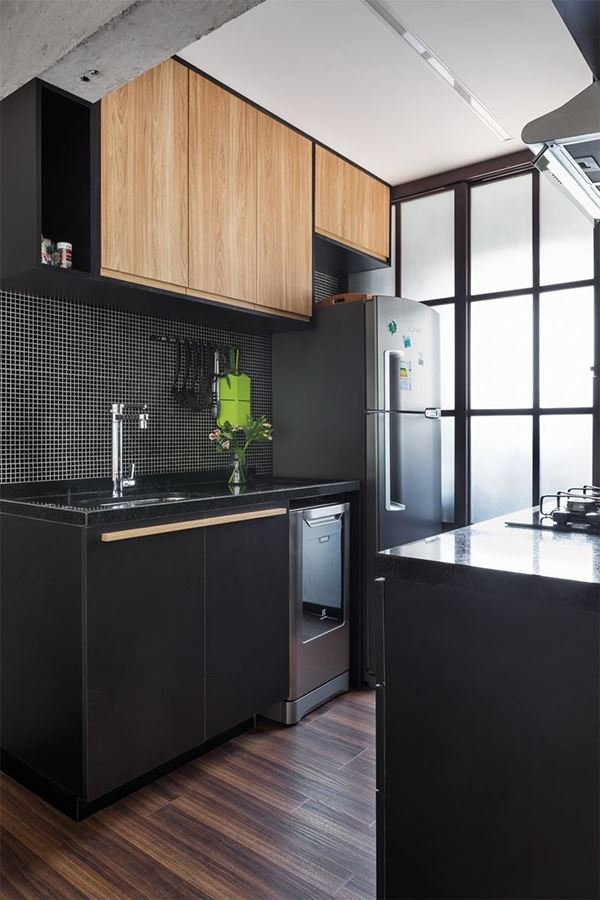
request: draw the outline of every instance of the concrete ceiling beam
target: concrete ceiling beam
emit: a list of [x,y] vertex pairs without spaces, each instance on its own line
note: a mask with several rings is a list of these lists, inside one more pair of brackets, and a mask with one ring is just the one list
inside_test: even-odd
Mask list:
[[92,103],[168,58],[193,42],[247,11],[265,0],[0,0],[0,98],[6,96],[34,77],[38,77]]

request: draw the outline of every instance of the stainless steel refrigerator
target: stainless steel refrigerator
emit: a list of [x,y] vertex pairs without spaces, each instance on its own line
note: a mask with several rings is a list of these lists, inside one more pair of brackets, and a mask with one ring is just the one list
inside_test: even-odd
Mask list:
[[273,335],[273,452],[275,477],[360,481],[362,487],[359,514],[353,513],[353,570],[358,571],[352,604],[352,668],[354,684],[356,672],[366,673],[369,640],[368,633],[367,597],[375,574],[376,552],[441,532],[441,441],[439,319],[436,311],[415,301],[378,295],[373,300],[317,309],[313,328]]
[[415,301],[379,295],[372,300],[316,309],[315,327],[309,331],[276,335],[273,340],[273,373],[274,471],[276,476],[360,480],[364,487],[366,553],[372,557],[378,551],[437,533],[441,530],[441,447],[439,315],[433,309]]

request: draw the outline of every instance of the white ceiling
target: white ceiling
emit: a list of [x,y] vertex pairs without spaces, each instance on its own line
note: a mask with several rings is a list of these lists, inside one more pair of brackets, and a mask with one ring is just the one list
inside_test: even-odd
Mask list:
[[501,142],[448,86],[387,26],[360,0],[269,0],[184,49],[179,56],[393,184],[522,149],[520,134],[523,124],[561,104],[592,82],[590,71],[550,0],[386,0],[396,13],[494,114],[513,137]]

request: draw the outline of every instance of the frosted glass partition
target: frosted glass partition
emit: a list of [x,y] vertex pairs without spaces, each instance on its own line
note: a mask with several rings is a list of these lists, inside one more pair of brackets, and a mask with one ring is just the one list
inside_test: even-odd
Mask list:
[[475,522],[501,515],[531,506],[532,480],[532,420],[530,416],[473,416],[471,420],[471,520]]
[[541,177],[540,183],[540,284],[554,284],[593,278],[593,225],[575,205],[549,177]]
[[554,493],[559,490],[565,490],[571,487],[592,483],[592,415],[544,415],[540,417],[540,486],[542,494]]
[[474,302],[471,305],[471,405],[472,409],[527,408],[532,406],[533,326],[531,295],[520,296]]
[[471,188],[471,294],[489,293],[528,287],[532,285],[532,180],[529,174]]
[[441,400],[442,408],[448,410],[454,409],[455,403],[455,316],[454,304],[446,304],[432,307],[440,315],[440,362],[441,384]]
[[403,297],[420,301],[454,296],[454,195],[453,190],[401,203],[401,293]]
[[593,380],[591,368],[594,362],[594,289],[590,287],[563,291],[543,292],[540,296],[540,406],[545,407],[576,407],[593,406]]
[[454,470],[455,460],[454,445],[455,421],[453,417],[442,417],[441,424],[442,468],[441,473],[442,503],[442,521],[450,523],[454,521]]

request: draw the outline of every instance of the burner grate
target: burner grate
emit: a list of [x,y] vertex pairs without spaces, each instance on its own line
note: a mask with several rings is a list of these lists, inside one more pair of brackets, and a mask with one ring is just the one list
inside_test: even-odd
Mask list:
[[555,494],[543,495],[540,499],[540,516],[542,520],[550,520],[560,529],[587,531],[600,533],[600,487],[593,485],[584,485],[580,487],[572,487],[564,491],[559,491]]

